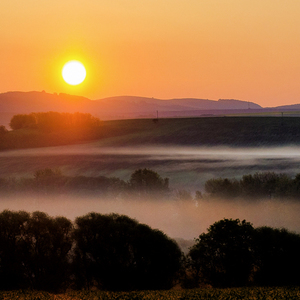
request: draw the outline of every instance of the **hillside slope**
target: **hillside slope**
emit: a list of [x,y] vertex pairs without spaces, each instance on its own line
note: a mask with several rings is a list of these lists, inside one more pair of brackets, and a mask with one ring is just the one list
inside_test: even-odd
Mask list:
[[11,149],[50,146],[73,144],[93,141],[105,146],[169,145],[193,146],[194,145],[203,146],[221,146],[219,145],[244,147],[251,146],[278,146],[296,144],[300,144],[300,117],[286,117],[282,118],[266,117],[209,117],[207,118],[193,118],[159,119],[157,122],[150,119],[137,119],[110,121],[103,121],[97,131],[82,133],[74,131],[70,132],[53,132],[48,134],[34,129],[15,130],[7,133],[0,139],[0,149]]
[[101,142],[110,145],[143,145],[147,144],[172,145],[206,145],[211,146],[215,145],[242,146],[260,146],[277,145],[300,144],[300,118],[296,117],[286,117],[282,118],[268,117],[208,117],[206,118],[192,118],[160,119],[156,122],[149,120],[129,120],[109,121],[103,122],[103,128],[104,132]]

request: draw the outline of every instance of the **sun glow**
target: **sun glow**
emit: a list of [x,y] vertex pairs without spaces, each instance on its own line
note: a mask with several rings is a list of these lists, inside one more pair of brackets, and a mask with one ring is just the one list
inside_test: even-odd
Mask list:
[[62,76],[64,80],[64,81],[70,85],[77,85],[81,83],[85,80],[86,76],[86,70],[84,66],[81,62],[74,60],[67,62],[64,66],[62,70]]

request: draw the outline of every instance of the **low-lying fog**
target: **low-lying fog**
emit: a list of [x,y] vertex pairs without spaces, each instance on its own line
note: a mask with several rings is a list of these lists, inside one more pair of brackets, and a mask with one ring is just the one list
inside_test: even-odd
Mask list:
[[[59,167],[64,175],[73,176],[77,175],[96,176],[114,176],[128,181],[133,171],[139,168],[149,168],[157,172],[163,177],[169,177],[171,189],[186,189],[193,193],[197,190],[203,191],[205,180],[216,177],[239,178],[243,175],[263,171],[271,171],[283,173],[293,176],[300,172],[300,147],[254,148],[180,147],[121,147],[115,148],[103,147],[96,143],[73,146],[65,146],[0,152],[0,177],[19,176],[32,176],[36,170],[46,168],[55,168]],[[74,220],[76,216],[81,216],[89,212],[109,213],[113,212],[127,215],[151,226],[162,230],[171,237],[179,237],[187,239],[193,239],[206,230],[208,226],[223,218],[234,218],[245,219],[255,226],[263,226],[284,227],[290,230],[300,232],[300,202],[268,200],[256,201],[252,203],[244,201],[232,201],[220,200],[191,202],[164,200],[156,199],[152,201],[113,200],[88,197],[76,198],[64,195],[53,197],[41,197],[36,195],[31,197],[2,198],[0,202],[0,212],[4,209],[33,211],[38,210],[48,212],[51,216],[62,215]]]
[[252,223],[255,227],[260,226],[270,226],[278,228],[283,227],[293,231],[300,232],[300,220],[299,216],[300,208],[300,202],[287,201],[283,202],[273,200],[263,200],[250,203],[245,201],[219,200],[184,201],[168,200],[119,200],[101,199],[92,197],[82,198],[77,198],[68,196],[44,197],[34,195],[31,197],[20,197],[16,198],[8,197],[2,198],[0,204],[0,211],[5,209],[16,210],[24,210],[30,212],[37,210],[46,212],[52,216],[56,216],[61,215],[73,220],[78,216],[84,215],[90,212],[98,212],[103,214],[110,213],[115,213],[124,214],[136,219],[140,222],[163,231],[169,236],[174,238],[178,237],[186,239],[193,239],[206,230],[213,223],[224,218],[243,219]]
[[104,147],[96,143],[78,145],[53,147],[7,151],[0,152],[0,177],[15,176],[32,176],[36,170],[46,168],[60,168],[64,175],[72,176],[76,175],[117,177],[127,181],[137,168],[148,168],[157,172],[163,177],[169,177],[171,187],[193,191],[202,190],[207,180],[215,177],[240,178],[244,175],[261,171],[271,171],[283,173],[293,176],[300,172],[300,146],[291,147],[253,148],[207,147],[156,146],[138,147]]

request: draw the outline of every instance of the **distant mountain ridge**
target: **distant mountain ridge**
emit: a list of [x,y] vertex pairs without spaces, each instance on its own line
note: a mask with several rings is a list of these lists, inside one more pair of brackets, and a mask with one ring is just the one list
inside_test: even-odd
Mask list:
[[217,101],[213,100],[189,98],[164,100],[152,98],[131,96],[121,96],[105,98],[97,100],[91,100],[87,98],[78,96],[70,95],[62,93],[58,94],[52,94],[44,92],[39,92],[33,91],[31,92],[8,92],[0,94],[0,112],[6,112],[27,113],[35,111],[49,111],[49,110],[74,112],[80,110],[84,112],[98,113],[104,116],[114,114],[116,115],[129,113],[155,113],[157,110],[162,111],[185,111],[189,110],[234,109],[247,109],[249,105],[253,108],[258,109],[262,107],[252,102],[237,100],[227,100],[223,99]]
[[[158,112],[160,117],[178,117],[199,116],[209,114],[222,114],[231,112],[241,112],[249,110],[256,111],[264,110],[266,109],[253,102],[231,99],[223,99],[215,100],[191,98],[170,99],[166,100],[145,97],[129,96],[122,96],[110,97],[96,100],[92,100],[84,97],[65,94],[64,93],[56,94],[51,94],[44,91],[40,92],[35,91],[29,92],[21,92],[13,91],[0,94],[0,124],[8,124],[7,119],[16,114],[36,112],[56,111],[61,112],[77,112],[90,113],[98,117],[103,120],[115,119],[148,118],[155,118]],[[281,109],[300,109],[300,104],[298,105],[284,106]],[[267,108],[272,110],[277,108]]]
[[207,99],[189,98],[172,99],[164,100],[153,98],[142,97],[128,96],[120,96],[116,97],[112,97],[96,100],[100,103],[122,103],[140,105],[149,106],[147,107],[154,106],[158,107],[163,110],[165,109],[169,111],[176,111],[196,109],[200,110],[223,109],[245,109],[249,108],[249,104],[253,109],[263,108],[260,105],[250,102],[240,100],[228,99],[211,100]]

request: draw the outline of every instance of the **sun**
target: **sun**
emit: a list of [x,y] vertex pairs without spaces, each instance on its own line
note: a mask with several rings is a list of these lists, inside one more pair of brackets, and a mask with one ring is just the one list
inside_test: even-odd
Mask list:
[[69,84],[74,86],[79,84],[83,82],[85,80],[86,76],[86,70],[84,66],[81,62],[74,60],[67,62],[63,67],[62,72],[62,76],[65,82]]

